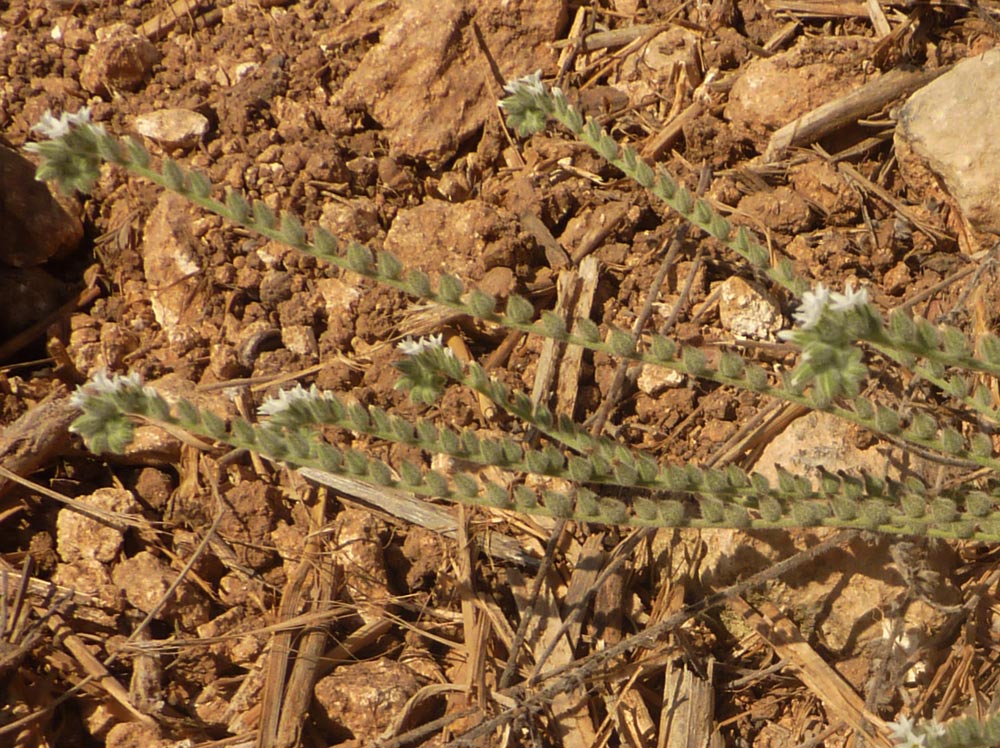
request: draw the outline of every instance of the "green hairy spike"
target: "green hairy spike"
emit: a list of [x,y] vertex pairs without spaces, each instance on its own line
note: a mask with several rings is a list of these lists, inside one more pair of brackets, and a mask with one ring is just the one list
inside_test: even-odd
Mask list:
[[474,289],[470,293],[466,302],[469,308],[476,317],[486,319],[493,317],[495,313],[496,303],[496,299],[486,294],[478,289]]
[[[990,333],[972,343],[965,329],[910,316],[907,305],[883,318],[885,299],[873,288],[805,279],[780,242],[764,243],[749,230],[738,212],[725,217],[666,171],[645,161],[634,143],[618,143],[616,126],[584,119],[567,96],[550,90],[534,74],[510,85],[501,106],[512,128],[528,139],[555,119],[598,155],[656,198],[654,210],[673,213],[710,236],[713,275],[738,274],[770,287],[786,327],[767,342],[720,336],[713,306],[691,309],[705,291],[673,280],[662,289],[644,285],[646,266],[627,280],[657,304],[652,315],[614,306],[627,296],[606,290],[589,306],[568,305],[517,267],[518,291],[499,301],[473,285],[480,279],[421,271],[389,253],[348,241],[342,255],[338,239],[321,227],[305,227],[292,212],[271,210],[276,194],[252,203],[232,189],[217,203],[209,177],[169,158],[153,158],[137,143],[78,128],[87,145],[73,171],[65,139],[38,144],[39,175],[81,186],[96,179],[102,159],[188,197],[200,207],[320,259],[349,274],[409,296],[406,303],[432,310],[423,342],[406,339],[388,360],[398,371],[406,405],[389,397],[371,409],[301,387],[263,402],[260,417],[222,419],[187,402],[158,397],[131,380],[98,379],[73,400],[82,412],[71,426],[91,449],[125,450],[138,423],[150,419],[190,431],[215,445],[252,449],[288,465],[314,467],[369,483],[489,508],[588,522],[667,527],[843,527],[994,542],[1000,539],[1000,518],[994,433],[1000,414],[994,386],[1000,371],[1000,338]],[[834,467],[809,474],[778,468],[776,485],[733,464],[671,463],[672,425],[691,415],[687,405],[674,414],[673,397],[635,380],[641,366],[677,370],[694,406],[693,422],[679,427],[682,439],[699,438],[710,398],[731,397],[740,404],[740,425],[770,402],[850,422],[862,438],[971,469],[967,485],[934,484]],[[572,373],[583,399],[566,398],[567,382],[529,395],[520,389],[533,378],[542,336],[568,344],[554,347],[578,355],[572,368],[556,359],[552,371]],[[465,335],[477,363],[464,363],[441,347],[438,335]],[[638,250],[603,279],[609,290],[646,257]],[[407,458],[384,462],[374,456],[400,454],[382,444],[369,454],[367,440],[404,445]],[[451,455],[448,472],[423,469],[435,455]],[[330,445],[353,432],[366,435],[352,448]],[[620,392],[609,388],[619,365],[628,376]],[[493,351],[503,352],[513,363],[489,363]],[[389,341],[364,340],[366,350],[376,351]],[[688,306],[670,311],[678,297]]]
[[512,294],[508,299],[506,307],[506,314],[514,322],[520,324],[525,324],[530,322],[534,316],[535,311],[533,306],[530,301],[517,294]]
[[656,335],[652,338],[651,345],[651,353],[654,359],[665,362],[674,360],[676,353],[677,347],[674,341],[660,335]]
[[595,343],[601,340],[600,328],[590,319],[579,318],[574,321],[573,332],[585,341],[589,343]]
[[403,271],[403,265],[401,261],[389,252],[379,252],[377,256],[378,269],[381,277],[388,280],[399,280]]
[[631,335],[619,329],[613,329],[609,331],[608,340],[608,344],[611,349],[617,356],[626,357],[632,356],[635,352],[635,343]]
[[255,226],[263,230],[269,230],[274,229],[277,223],[277,217],[275,213],[267,204],[260,200],[255,200],[252,205],[253,221]]
[[538,496],[534,491],[524,486],[517,486],[514,492],[514,501],[516,509],[525,510],[530,510],[536,507],[538,503]]

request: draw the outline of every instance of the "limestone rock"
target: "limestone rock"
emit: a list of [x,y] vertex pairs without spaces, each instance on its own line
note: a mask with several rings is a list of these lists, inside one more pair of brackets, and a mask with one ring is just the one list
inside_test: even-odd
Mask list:
[[640,391],[654,398],[668,389],[679,387],[684,383],[685,375],[675,370],[654,366],[644,365],[638,378],[637,385]]
[[908,183],[920,183],[922,167],[929,168],[943,183],[946,190],[959,206],[966,220],[978,231],[1000,232],[1000,203],[996,200],[1000,179],[1000,144],[989,124],[1000,118],[1000,50],[992,50],[982,55],[969,58],[912,95],[901,110],[895,140],[901,171]]
[[777,482],[776,465],[780,465],[794,474],[816,478],[819,466],[831,471],[843,468],[853,471],[865,470],[875,475],[885,475],[888,468],[888,461],[885,455],[873,448],[862,450],[854,446],[853,432],[856,427],[831,415],[818,412],[813,412],[795,421],[765,447],[755,467],[755,471],[763,473],[775,486]]
[[[57,530],[57,546],[60,557],[68,564],[82,558],[106,562],[115,560],[124,542],[125,525],[99,521],[76,511],[65,508],[59,511],[56,522]],[[75,501],[84,507],[122,514],[138,514],[140,507],[132,493],[124,489],[100,488],[89,495],[77,497]]]
[[185,628],[194,628],[208,621],[210,607],[207,601],[193,585],[185,581],[171,594],[167,595],[178,573],[156,556],[146,551],[141,551],[134,556],[124,561],[116,567],[112,575],[114,582],[122,588],[130,604],[145,613],[152,611],[165,599],[164,605],[158,609],[156,619],[167,620],[175,617],[180,619]]
[[723,328],[738,338],[750,338],[760,340],[770,339],[782,326],[783,319],[777,304],[742,278],[734,276],[721,283],[719,307],[720,321]]
[[404,665],[385,657],[370,661],[362,661],[340,669],[318,681],[314,690],[316,702],[324,717],[332,724],[343,730],[347,730],[361,743],[373,741],[389,726],[391,719],[420,688],[420,679]]
[[527,260],[531,250],[526,242],[521,241],[513,218],[480,200],[474,200],[456,204],[438,200],[427,200],[421,205],[399,211],[385,238],[384,248],[398,257],[407,268],[416,268],[432,274],[449,273],[477,280],[490,268],[499,267],[515,268]]
[[149,285],[149,296],[156,321],[172,340],[184,335],[185,322],[193,322],[206,303],[204,286],[200,276],[201,266],[198,254],[198,242],[191,229],[191,206],[185,199],[172,193],[163,193],[146,222],[142,247],[144,273]]
[[[871,40],[856,38],[837,38],[803,37],[789,50],[751,62],[733,85],[725,111],[725,118],[758,135],[768,134],[818,106],[847,93],[863,83],[864,79],[857,65],[850,63],[851,56],[864,57]],[[857,71],[854,76],[845,76],[845,71]]]
[[155,142],[167,150],[186,149],[195,146],[207,133],[209,125],[208,119],[199,113],[185,109],[174,108],[139,114],[134,121],[135,130],[141,135]]
[[[937,603],[955,604],[959,592],[949,580],[958,556],[945,544],[919,540],[907,545],[894,538],[880,537],[872,542],[857,536],[846,546],[824,555],[821,569],[809,565],[769,584],[766,598],[790,613],[808,635],[812,631],[828,648],[843,655],[860,653],[887,635],[883,616],[907,590],[906,575],[916,566],[902,559],[909,553],[939,574],[926,591]],[[861,449],[854,445],[853,426],[829,414],[813,412],[793,422],[766,447],[754,468],[776,486],[778,464],[792,473],[816,480],[819,468],[856,474],[863,469],[874,475],[899,478],[883,448]],[[805,530],[747,532],[729,529],[704,531],[698,536],[706,551],[701,560],[702,581],[713,588],[731,583],[735,578],[753,574],[838,532],[825,527]],[[923,645],[943,623],[943,611],[921,600],[905,608],[902,624],[905,637],[893,643],[900,648]]]

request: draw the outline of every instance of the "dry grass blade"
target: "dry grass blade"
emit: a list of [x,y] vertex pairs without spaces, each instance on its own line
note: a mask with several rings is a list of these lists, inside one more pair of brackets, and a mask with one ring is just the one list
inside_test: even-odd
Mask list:
[[892,101],[912,93],[946,72],[948,68],[940,68],[936,70],[917,72],[891,71],[856,90],[820,106],[782,127],[772,135],[764,157],[767,162],[775,162],[791,147],[811,143],[879,110]]
[[[556,385],[557,412],[572,417],[575,411],[580,388],[581,371],[584,349],[579,346],[566,346],[558,373]],[[590,319],[593,302],[599,281],[599,265],[595,258],[588,257],[581,262],[579,270],[579,287],[572,315],[573,319]]]
[[[29,582],[32,570],[32,556],[26,556],[17,589],[10,590],[10,576],[5,569],[0,574],[0,682],[6,681],[12,671],[18,667],[21,661],[38,641],[43,629],[42,621],[29,622],[32,609],[28,599],[30,587]],[[60,603],[51,606],[49,610],[54,610],[65,602],[64,598]]]
[[[295,644],[297,631],[287,629],[278,631],[272,637],[267,661],[260,720],[256,743],[257,748],[286,748],[297,744],[315,682],[318,677],[318,657],[325,649],[326,632],[313,628],[300,642],[306,646],[301,653],[303,664],[299,665]],[[282,593],[277,615],[279,621],[294,617],[304,607],[329,604],[332,600],[333,571],[322,558],[321,537],[316,531],[322,524],[325,501],[319,501],[313,508],[307,535],[308,540],[301,559],[293,574],[288,580]]]
[[[285,695],[275,744],[281,748],[292,748],[300,744],[302,726],[305,721],[313,695],[314,686],[320,675],[322,658],[326,649],[328,634],[324,625],[316,625],[302,631],[297,644],[297,652]],[[310,609],[318,613],[330,611],[337,584],[335,570],[329,555],[324,553],[315,559],[314,579]]]
[[[506,689],[501,693],[518,700],[517,707],[483,722],[448,745],[472,745],[474,741],[495,731],[534,711],[547,707],[557,695],[569,691],[592,678],[605,679],[618,659],[641,650],[652,650],[658,648],[662,637],[672,632],[692,617],[723,604],[737,596],[821,558],[825,554],[842,546],[856,536],[856,532],[848,531],[836,534],[799,553],[724,589],[705,597],[618,643],[566,665],[548,670],[540,682]],[[396,740],[386,744],[381,748],[400,748],[408,743],[407,736],[401,736]],[[455,716],[441,721],[437,726],[442,726]],[[413,732],[425,735],[427,730],[421,729]]]
[[0,466],[0,476],[56,501],[70,510],[108,526],[118,528],[128,527],[149,528],[149,522],[143,518],[119,512],[108,511],[65,496],[42,485],[29,480],[12,472],[4,467]]
[[765,0],[765,6],[775,12],[786,12],[802,18],[834,18],[865,17],[869,16],[869,6],[867,0]]
[[149,715],[144,713],[133,701],[128,689],[123,686],[91,651],[86,642],[78,636],[64,618],[58,615],[50,615],[46,621],[52,632],[55,642],[61,644],[78,663],[82,671],[86,674],[85,681],[94,683],[107,694],[110,698],[124,709],[131,719],[149,725],[155,725],[155,720]]
[[[348,500],[362,505],[392,520],[412,523],[451,538],[457,537],[457,521],[453,510],[432,504],[426,500],[405,492],[385,487],[376,488],[366,483],[312,468],[300,468],[298,472],[308,479],[336,490]],[[475,536],[475,540],[488,555],[530,567],[538,566],[538,559],[525,552],[517,541],[512,538],[486,528]]]
[[[551,573],[542,585],[533,606],[521,608],[521,618],[530,618],[533,623],[526,636],[526,643],[537,660],[551,647],[553,652],[551,662],[557,667],[571,664],[575,661],[574,647],[562,629],[563,622],[555,592],[559,582],[556,573]],[[576,684],[552,695],[550,710],[553,720],[553,730],[560,745],[570,748],[590,748],[597,744],[596,731],[587,711],[589,697],[586,689]],[[520,589],[520,596],[515,591],[515,598],[523,604],[527,602],[527,586],[523,581],[516,586]],[[515,585],[521,575],[511,578],[511,588],[516,590]]]

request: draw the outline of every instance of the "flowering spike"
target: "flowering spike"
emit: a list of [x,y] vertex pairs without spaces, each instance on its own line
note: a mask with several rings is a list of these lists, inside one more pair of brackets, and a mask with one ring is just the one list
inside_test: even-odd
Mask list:
[[546,336],[559,340],[565,340],[567,334],[567,330],[565,322],[562,317],[550,310],[543,310],[540,321],[541,328]]
[[239,191],[229,190],[226,194],[225,204],[229,214],[228,217],[235,222],[241,224],[245,224],[249,223],[251,215],[251,206]]

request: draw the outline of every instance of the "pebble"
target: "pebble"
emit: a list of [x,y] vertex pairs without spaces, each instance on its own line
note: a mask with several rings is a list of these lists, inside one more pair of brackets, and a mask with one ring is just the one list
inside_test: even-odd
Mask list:
[[656,396],[671,388],[680,387],[684,382],[685,376],[677,371],[656,366],[643,366],[637,381],[637,385],[640,391],[652,397]]
[[776,304],[740,277],[734,276],[721,283],[719,308],[720,322],[723,328],[738,338],[750,338],[760,340],[770,339],[782,326],[782,316]]
[[186,109],[175,108],[155,111],[138,115],[134,121],[134,127],[138,133],[168,150],[192,148],[202,140],[210,128],[208,119],[199,113]]
[[85,90],[108,99],[118,92],[137,90],[145,83],[154,65],[160,58],[159,52],[145,37],[141,36],[125,24],[117,24],[98,31],[98,40],[90,49],[83,61],[80,76],[80,83]]

